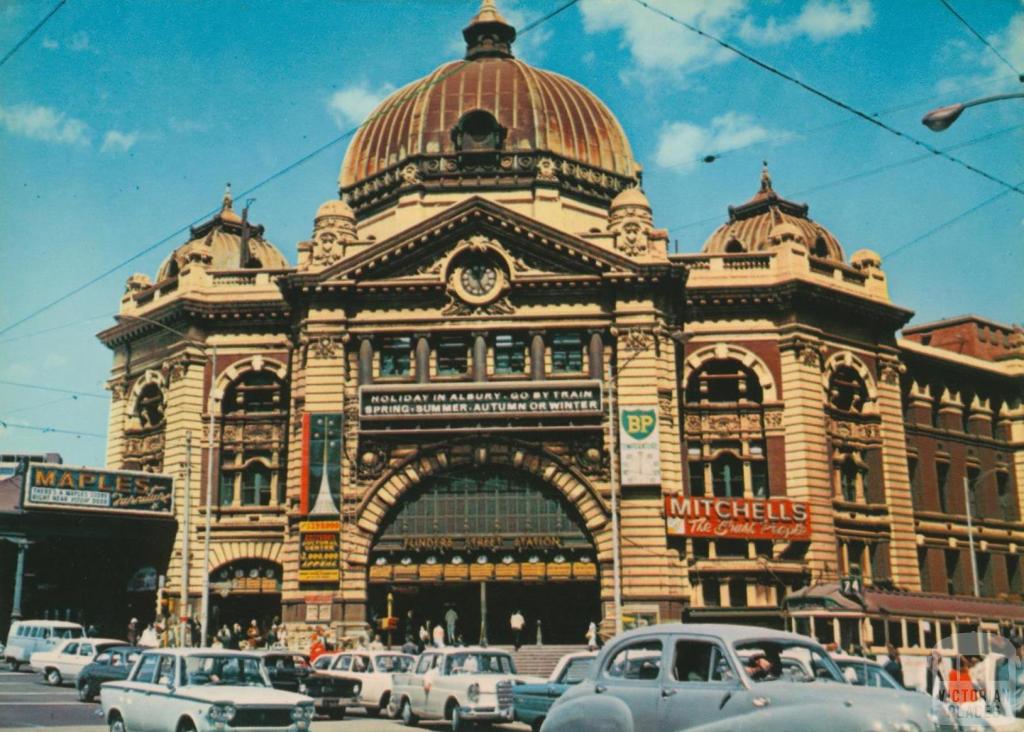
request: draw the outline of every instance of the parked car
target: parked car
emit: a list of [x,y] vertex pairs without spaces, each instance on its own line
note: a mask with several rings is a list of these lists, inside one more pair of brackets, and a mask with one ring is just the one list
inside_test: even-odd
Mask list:
[[152,730],[183,732],[204,732],[228,728],[252,730],[307,730],[315,714],[313,698],[303,695],[274,689],[260,655],[250,652],[185,648],[144,650],[126,680],[105,682],[100,688],[102,714],[111,732],[148,732]]
[[[612,639],[600,653],[583,681],[571,687],[554,702],[542,727],[543,732],[567,732],[580,729],[594,729],[607,732],[699,730],[703,732],[787,732],[816,731],[826,727],[831,732],[861,732],[866,729],[956,730],[956,720],[947,707],[924,695],[898,690],[852,686],[820,644],[797,634],[747,626],[666,624],[636,629]],[[783,658],[798,662],[784,665]]]
[[393,696],[398,699],[399,714],[406,726],[414,726],[421,720],[450,720],[452,731],[457,732],[476,722],[489,723],[511,722],[513,717],[512,688],[515,683],[539,683],[544,679],[518,676],[511,655],[502,651],[481,647],[452,647],[424,650],[412,671],[393,675]]
[[93,661],[84,667],[77,676],[76,686],[80,700],[86,702],[93,701],[98,694],[101,684],[107,681],[122,680],[126,679],[131,669],[141,652],[139,648],[127,645],[119,645],[106,648],[95,657]]
[[392,695],[393,674],[408,672],[415,660],[415,656],[391,651],[354,651],[334,654],[325,673],[342,678],[348,678],[358,681],[362,687],[360,704],[370,717],[383,713],[387,715]]
[[360,700],[361,682],[347,678],[338,678],[312,668],[306,655],[281,650],[264,652],[262,656],[269,677],[274,688],[303,694],[313,698],[318,712],[326,715],[332,719],[343,719],[347,705],[356,705]]
[[83,637],[67,640],[53,650],[35,652],[30,657],[30,666],[43,674],[46,681],[53,686],[58,686],[65,682],[75,682],[80,671],[92,662],[99,653],[111,647],[126,644],[124,640]]
[[52,650],[64,640],[83,637],[85,635],[83,627],[76,623],[48,620],[25,620],[12,622],[4,651],[4,657],[15,672],[24,664],[28,664],[33,653]]
[[832,658],[850,683],[859,686],[864,686],[893,689],[903,689],[899,682],[888,673],[881,664],[863,657],[833,654]]
[[559,660],[546,682],[539,684],[521,684],[513,687],[514,719],[529,724],[534,732],[539,730],[552,704],[560,696],[571,686],[582,681],[597,655],[595,651],[567,653]]

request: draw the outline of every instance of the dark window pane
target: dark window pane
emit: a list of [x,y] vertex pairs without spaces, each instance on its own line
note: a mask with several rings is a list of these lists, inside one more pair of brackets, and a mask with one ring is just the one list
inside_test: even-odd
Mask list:
[[234,496],[234,480],[235,473],[226,471],[221,473],[220,492],[220,497],[219,502],[221,506],[232,504]]
[[383,340],[380,351],[380,376],[404,376],[409,374],[411,367],[411,337],[391,337]]
[[712,467],[714,496],[719,497],[743,497],[743,475],[742,462],[733,455],[724,455],[714,460]]
[[754,497],[761,498],[767,498],[769,494],[767,467],[767,461],[751,461],[751,467],[752,489]]
[[689,468],[690,490],[692,496],[701,497],[705,495],[704,463],[700,462],[689,462]]
[[468,354],[469,350],[467,341],[460,337],[442,338],[437,347],[437,374],[442,375],[462,375],[468,373]]
[[515,374],[525,372],[526,362],[526,340],[523,336],[508,334],[503,334],[495,336],[494,351],[494,373],[499,374]]
[[583,341],[580,333],[555,333],[552,338],[551,352],[552,372],[557,373],[580,372],[583,367]]

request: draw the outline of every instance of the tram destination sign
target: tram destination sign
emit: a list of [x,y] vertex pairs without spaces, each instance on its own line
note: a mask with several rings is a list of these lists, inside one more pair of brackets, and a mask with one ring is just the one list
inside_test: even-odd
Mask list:
[[360,420],[375,421],[400,420],[457,420],[600,416],[603,408],[600,382],[596,380],[581,381],[539,381],[535,382],[434,384],[416,385],[366,385],[359,388]]
[[171,516],[173,507],[173,476],[136,471],[116,471],[52,464],[37,464],[29,465],[23,488],[23,506],[27,509],[43,508],[157,516]]
[[691,497],[678,494],[664,497],[667,535],[697,538],[709,538],[809,540],[811,535],[809,506],[803,502],[776,498],[760,499],[705,497]]

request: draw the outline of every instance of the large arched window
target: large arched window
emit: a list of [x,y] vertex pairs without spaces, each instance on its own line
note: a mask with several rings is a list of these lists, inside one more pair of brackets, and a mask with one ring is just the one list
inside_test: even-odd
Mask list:
[[135,415],[139,422],[139,426],[143,429],[158,427],[163,424],[165,407],[163,390],[156,384],[150,383],[141,390],[135,406]]
[[125,431],[125,445],[123,463],[124,469],[152,472],[161,472],[163,465],[165,414],[165,396],[162,386],[150,372],[142,378],[148,382],[139,388],[130,412]]
[[707,363],[691,375],[687,384],[686,398],[689,403],[709,402],[714,403],[731,403],[744,401],[758,403],[763,402],[763,393],[759,380],[753,371],[735,359],[719,359]]
[[846,412],[861,412],[868,399],[868,391],[864,381],[854,368],[844,365],[835,369],[829,380],[829,404],[835,409]]
[[220,507],[281,506],[284,499],[284,470],[286,462],[287,422],[287,391],[284,383],[275,371],[264,368],[243,372],[224,389],[219,492]]

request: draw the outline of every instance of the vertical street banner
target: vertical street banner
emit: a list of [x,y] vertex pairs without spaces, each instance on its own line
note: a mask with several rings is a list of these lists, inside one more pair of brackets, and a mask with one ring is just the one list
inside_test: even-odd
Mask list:
[[619,434],[620,482],[622,486],[639,486],[660,485],[661,481],[658,413],[656,405],[648,407],[620,407]]
[[315,507],[324,513],[333,506],[335,516],[340,513],[341,493],[342,413],[305,413],[303,419],[301,514],[309,514]]

